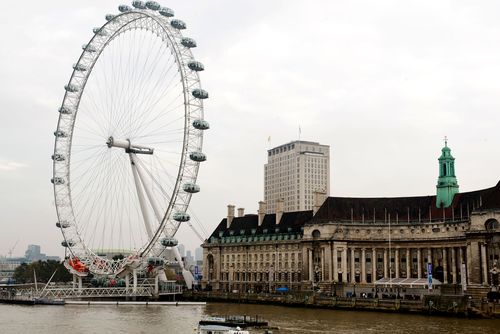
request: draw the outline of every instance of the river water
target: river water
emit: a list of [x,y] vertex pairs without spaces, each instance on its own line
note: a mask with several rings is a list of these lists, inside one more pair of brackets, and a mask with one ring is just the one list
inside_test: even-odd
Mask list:
[[208,315],[240,314],[263,316],[271,326],[280,328],[272,332],[276,334],[329,333],[447,333],[500,333],[500,320],[488,320],[466,319],[431,316],[352,311],[295,308],[261,305],[210,303],[204,306],[81,306],[17,306],[0,304],[0,334],[20,333],[54,334],[85,333],[123,333],[186,334],[195,333],[194,329],[201,318]]

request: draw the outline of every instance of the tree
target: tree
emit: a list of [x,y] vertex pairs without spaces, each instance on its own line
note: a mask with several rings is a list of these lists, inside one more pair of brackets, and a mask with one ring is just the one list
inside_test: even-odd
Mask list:
[[62,262],[51,260],[46,261],[40,261],[34,262],[30,264],[23,263],[15,269],[14,275],[14,279],[19,283],[33,283],[35,272],[36,274],[37,282],[47,283],[55,271],[54,277],[52,278],[52,282],[64,282],[71,281],[72,277],[68,270],[64,266]]

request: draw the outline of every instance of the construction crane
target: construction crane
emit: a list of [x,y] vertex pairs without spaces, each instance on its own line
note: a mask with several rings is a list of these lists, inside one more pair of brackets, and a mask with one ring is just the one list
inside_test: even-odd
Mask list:
[[9,258],[12,258],[12,254],[19,241],[19,239],[18,239],[13,246],[9,249],[8,254],[9,254]]

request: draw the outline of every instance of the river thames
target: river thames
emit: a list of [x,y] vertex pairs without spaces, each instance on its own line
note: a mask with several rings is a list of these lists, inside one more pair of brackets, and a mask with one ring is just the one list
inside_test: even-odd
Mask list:
[[280,328],[272,333],[298,334],[303,333],[426,333],[500,333],[500,320],[486,320],[453,318],[432,316],[337,310],[309,309],[261,305],[211,303],[204,306],[75,306],[24,306],[0,305],[0,333],[7,334],[38,333],[42,334],[55,333],[59,334],[76,333],[168,333],[176,334],[194,333],[199,320],[208,315],[241,314],[258,315],[268,320],[270,326]]

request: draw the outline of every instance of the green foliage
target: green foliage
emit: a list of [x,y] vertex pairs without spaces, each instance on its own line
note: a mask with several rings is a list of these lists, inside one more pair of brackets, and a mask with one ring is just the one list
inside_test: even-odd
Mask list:
[[44,283],[48,282],[53,273],[57,270],[55,275],[52,280],[52,282],[67,282],[72,280],[72,276],[64,266],[62,262],[51,260],[46,261],[39,261],[28,264],[24,263],[15,269],[14,278],[17,283],[34,283],[34,272],[36,272],[37,282],[41,282]]

